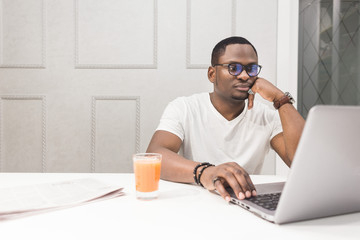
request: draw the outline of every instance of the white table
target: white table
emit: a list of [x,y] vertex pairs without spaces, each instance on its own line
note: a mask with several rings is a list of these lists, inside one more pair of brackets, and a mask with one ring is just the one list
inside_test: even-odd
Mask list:
[[[74,239],[78,240],[85,239],[190,239],[200,240],[215,239],[295,239],[337,239],[360,239],[360,213],[351,214],[314,220],[282,225],[273,224],[263,220],[235,205],[228,204],[219,196],[197,186],[189,184],[181,184],[164,181],[160,181],[160,195],[157,200],[147,201],[142,201],[135,198],[134,174],[100,174],[20,173],[0,173],[0,187],[4,187],[36,183],[52,182],[79,178],[92,177],[108,183],[124,187],[125,196],[60,210],[56,210],[40,214],[12,220],[0,221],[0,238],[5,240],[14,239],[58,239],[65,240]],[[251,176],[254,183],[270,182],[284,180],[279,177],[273,176]]]

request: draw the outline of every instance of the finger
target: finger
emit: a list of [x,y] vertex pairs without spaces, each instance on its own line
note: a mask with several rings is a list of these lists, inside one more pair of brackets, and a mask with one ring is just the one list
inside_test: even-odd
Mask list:
[[228,202],[230,202],[231,198],[229,193],[226,190],[224,186],[221,181],[216,181],[215,180],[214,185],[216,189],[223,198]]
[[214,189],[215,187],[216,181],[220,181],[222,179],[220,177],[215,177],[212,181]]
[[248,109],[250,110],[253,106],[254,99],[255,95],[253,94],[249,94],[248,97]]
[[247,198],[251,197],[253,190],[255,190],[251,180],[250,180],[251,184],[249,184],[248,178],[250,179],[248,175],[248,174],[244,169],[240,168],[236,168],[233,173],[236,178],[237,181],[240,185],[243,191],[245,197]]
[[245,199],[245,192],[238,180],[234,175],[232,171],[228,171],[222,176],[232,189],[238,199]]
[[258,195],[257,194],[256,188],[255,187],[249,175],[247,173],[245,176],[246,182],[247,180],[248,185],[250,188],[250,193],[251,193],[249,197],[254,196]]
[[257,195],[256,194],[256,190],[254,184],[253,184],[247,171],[237,164],[238,163],[232,162],[234,163],[229,163],[230,168],[227,169],[230,171],[232,171],[237,180],[241,186],[245,194],[245,196],[249,198],[253,194]]

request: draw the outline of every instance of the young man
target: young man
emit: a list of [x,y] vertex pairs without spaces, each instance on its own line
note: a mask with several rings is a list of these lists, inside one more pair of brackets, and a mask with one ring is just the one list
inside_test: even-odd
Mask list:
[[[212,54],[211,65],[208,69],[208,78],[213,85],[213,92],[196,94],[192,96],[177,98],[168,105],[164,112],[159,125],[148,147],[147,152],[154,152],[163,154],[161,175],[162,179],[178,182],[189,183],[195,182],[210,190],[216,189],[226,201],[230,201],[230,195],[225,189],[226,184],[230,186],[239,199],[248,198],[257,194],[249,175],[259,173],[266,155],[271,146],[289,167],[295,153],[304,124],[304,120],[294,107],[291,95],[283,92],[268,81],[258,77],[261,67],[258,63],[258,58],[256,50],[250,42],[241,37],[230,37],[219,42],[214,48]],[[259,102],[253,101],[256,94],[261,95],[264,99],[274,103],[275,110]],[[183,156],[177,154],[182,146]]]

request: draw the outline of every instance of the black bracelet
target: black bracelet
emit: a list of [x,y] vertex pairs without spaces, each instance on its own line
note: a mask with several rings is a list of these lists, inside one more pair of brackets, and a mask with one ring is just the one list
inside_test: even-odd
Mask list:
[[199,184],[197,176],[197,169],[202,166],[211,164],[207,162],[202,162],[204,163],[201,163],[195,166],[193,173],[193,177],[196,184]]
[[211,164],[207,164],[207,165],[203,167],[199,173],[198,180],[198,184],[203,187],[204,187],[200,180],[201,180],[201,176],[202,176],[204,170],[209,167],[214,166],[216,165]]

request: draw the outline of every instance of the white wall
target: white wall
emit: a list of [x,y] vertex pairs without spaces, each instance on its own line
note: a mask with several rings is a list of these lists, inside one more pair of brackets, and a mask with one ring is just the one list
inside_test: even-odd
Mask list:
[[[259,53],[259,62],[264,66],[262,76],[296,95],[293,82],[288,88],[285,74],[295,75],[292,63],[288,74],[277,70],[277,62],[288,62],[287,54],[291,54],[289,60],[294,59],[293,42],[294,22],[284,23],[298,15],[292,1],[280,0],[123,0],[0,0],[0,123],[0,171],[71,172],[132,172],[131,154],[145,150],[166,104],[175,97],[213,90],[206,74],[212,48],[219,40],[232,35],[240,35],[249,39],[256,47]],[[275,154],[271,152],[264,167],[264,173],[275,173]]]
[[[278,29],[277,42],[278,46],[277,57],[277,86],[284,91],[290,92],[296,101],[298,99],[297,95],[298,71],[298,29],[299,7],[299,1],[278,0]],[[276,164],[276,175],[287,175],[289,169],[277,155]]]

